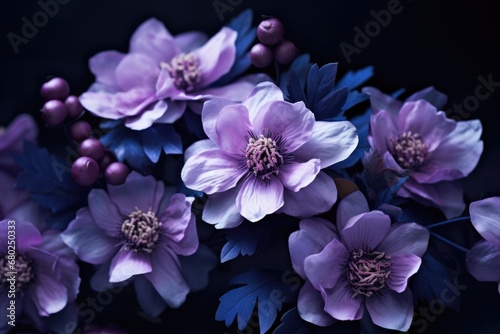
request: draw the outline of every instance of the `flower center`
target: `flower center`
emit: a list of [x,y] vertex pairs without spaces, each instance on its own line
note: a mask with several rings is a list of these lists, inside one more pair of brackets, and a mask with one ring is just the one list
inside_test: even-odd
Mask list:
[[8,285],[15,286],[15,291],[16,293],[22,290],[24,286],[25,286],[33,280],[34,276],[33,262],[31,258],[26,255],[22,254],[22,255],[17,254],[13,257],[6,254],[5,256],[0,259],[0,285],[3,286]]
[[351,258],[348,264],[347,275],[348,282],[350,283],[353,293],[352,298],[361,295],[369,297],[374,293],[385,287],[385,281],[390,274],[390,257],[385,255],[385,253],[376,251],[372,252],[365,252],[362,250],[351,252]]
[[173,58],[170,63],[166,63],[162,62],[161,67],[166,69],[174,81],[174,84],[177,88],[188,92],[194,90],[196,85],[200,80],[199,64],[199,60],[194,54],[190,53],[186,54],[182,53]]
[[409,131],[402,134],[399,138],[390,140],[390,151],[400,166],[407,169],[414,169],[424,164],[428,156],[428,145],[424,143],[421,137],[418,133],[413,133]]
[[259,177],[263,180],[270,180],[272,175],[278,175],[279,167],[284,163],[284,159],[279,149],[280,139],[274,140],[271,135],[265,136],[261,134],[258,138],[254,135],[251,135],[248,139],[248,143],[245,151],[246,165],[251,172],[257,177]]
[[129,215],[129,219],[125,220],[122,225],[121,230],[125,239],[125,249],[134,251],[135,252],[142,252],[151,253],[156,245],[160,235],[159,231],[162,224],[151,210],[144,214],[141,210],[137,209]]

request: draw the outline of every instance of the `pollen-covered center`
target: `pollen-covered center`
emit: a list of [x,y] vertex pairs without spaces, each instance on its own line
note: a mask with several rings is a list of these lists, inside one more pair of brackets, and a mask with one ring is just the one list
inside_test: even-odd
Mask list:
[[389,147],[391,153],[402,168],[410,169],[414,169],[423,165],[428,157],[428,145],[424,143],[420,134],[409,131],[403,133],[400,137],[391,139]]
[[0,259],[0,279],[1,283],[0,286],[15,286],[15,292],[19,292],[34,279],[34,272],[33,263],[32,259],[28,256],[24,254],[6,255]]
[[200,81],[199,60],[194,54],[190,53],[185,54],[181,53],[173,58],[170,63],[166,63],[162,62],[161,67],[166,69],[174,81],[174,85],[179,89],[186,91],[186,92],[194,90],[196,88],[196,84]]
[[273,139],[271,135],[265,136],[261,134],[258,138],[252,135],[248,139],[248,143],[245,151],[246,161],[246,165],[251,172],[257,177],[263,180],[269,180],[272,175],[278,175],[280,166],[284,163],[284,158],[279,149],[280,143],[274,139]]
[[160,228],[162,224],[151,210],[145,213],[136,208],[134,212],[129,215],[129,219],[125,220],[121,228],[125,241],[125,249],[134,251],[135,252],[142,252],[151,253],[156,245],[160,235]]
[[390,257],[384,253],[375,251],[371,252],[365,252],[362,250],[357,251],[352,251],[347,270],[347,278],[352,290],[352,298],[361,295],[368,297],[385,287],[385,282],[391,273],[390,268]]

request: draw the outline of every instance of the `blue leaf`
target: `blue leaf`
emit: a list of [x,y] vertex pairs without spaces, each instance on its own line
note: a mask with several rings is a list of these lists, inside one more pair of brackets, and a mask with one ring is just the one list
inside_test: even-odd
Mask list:
[[[279,86],[283,93],[286,99],[290,100],[290,96],[289,94],[288,87],[292,73],[295,73],[299,79],[298,82],[302,90],[304,90],[306,83],[308,74],[311,66],[310,62],[310,58],[309,54],[302,54],[294,60],[287,71],[282,73],[280,79]],[[296,102],[295,100],[291,102]]]
[[362,93],[358,91],[355,90],[348,93],[347,99],[343,107],[342,106],[342,111],[345,111],[360,103],[365,101],[369,99],[369,95]]
[[290,77],[287,88],[288,93],[289,97],[289,101],[293,103],[295,102],[302,101],[306,102],[306,97],[305,95],[303,86],[301,84],[299,76],[294,72],[290,73]]
[[[413,287],[414,297],[418,300],[423,300],[427,302],[430,302],[434,300],[440,300],[445,306],[458,312],[460,305],[460,293],[455,286],[456,273],[440,262],[428,252],[422,257],[422,263],[419,270],[415,275],[413,279]],[[448,292],[445,297],[445,292]]]
[[141,140],[143,147],[144,151],[147,156],[153,163],[157,163],[161,154],[162,148],[162,141],[158,137],[160,136],[156,130],[152,127],[144,130],[140,132],[141,134]]
[[332,90],[318,102],[315,104],[310,106],[311,111],[315,113],[317,120],[329,120],[341,114],[342,112],[342,106],[344,105],[348,95],[348,89],[345,87],[338,90]]
[[[338,63],[329,63],[319,68],[320,76],[320,80],[319,84],[313,93],[314,99],[314,104],[315,104],[324,99],[325,96],[329,95],[332,90],[334,90],[335,84],[336,75],[338,67]],[[310,95],[308,92],[308,98]]]
[[295,284],[285,283],[281,278],[281,273],[274,271],[262,271],[254,269],[237,276],[230,281],[230,284],[241,286],[225,293],[220,299],[220,303],[216,313],[216,320],[220,321],[224,321],[228,328],[237,318],[238,327],[241,331],[245,328],[257,303],[260,331],[263,334],[269,330],[275,321],[277,316],[277,312],[281,310],[283,302],[291,301],[296,295]]
[[305,322],[300,316],[296,308],[292,308],[283,315],[281,319],[281,324],[274,330],[273,334],[310,334],[310,332],[306,326]]
[[259,243],[265,241],[269,236],[271,231],[274,227],[275,224],[263,224],[245,223],[235,228],[228,230],[226,234],[227,243],[223,247],[221,253],[221,263],[225,262],[235,258],[240,255],[247,256],[253,255],[256,251]]
[[340,79],[336,85],[336,87],[347,87],[351,90],[353,90],[361,85],[373,76],[373,72],[374,70],[373,66],[368,66],[356,71],[352,71],[352,70],[348,72]]
[[314,101],[313,99],[320,83],[321,79],[322,79],[320,75],[319,67],[317,64],[313,64],[309,71],[306,88],[307,103],[308,105],[312,105]]

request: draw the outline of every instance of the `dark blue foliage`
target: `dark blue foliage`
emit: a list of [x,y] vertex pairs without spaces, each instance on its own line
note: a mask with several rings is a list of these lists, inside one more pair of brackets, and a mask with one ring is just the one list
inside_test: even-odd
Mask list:
[[310,54],[302,54],[293,61],[288,70],[282,73],[280,79],[279,86],[287,100],[292,101],[288,89],[293,72],[296,79],[299,79],[294,83],[296,84],[295,89],[296,90],[304,91],[306,84],[307,80],[307,76],[312,65],[310,62]]
[[427,302],[435,301],[439,301],[445,306],[458,312],[460,305],[460,291],[457,289],[456,284],[457,274],[452,270],[443,264],[430,254],[427,252],[422,259],[422,263],[419,270],[415,275],[413,279],[412,288],[415,300],[423,300]]
[[281,318],[281,323],[275,330],[272,334],[310,334],[310,332],[306,325],[304,321],[300,316],[296,308],[292,308],[284,314]]
[[236,228],[228,230],[226,234],[227,243],[223,247],[221,253],[221,262],[225,262],[235,258],[240,255],[247,256],[253,255],[256,251],[259,243],[263,242],[268,239],[270,233],[273,228],[273,224],[264,224],[244,223]]
[[338,82],[335,86],[338,87],[348,87],[350,91],[352,91],[363,84],[373,76],[373,72],[374,70],[373,66],[367,66],[367,67],[354,71],[352,70],[347,72]]
[[235,62],[229,72],[216,81],[212,86],[221,86],[226,85],[250,68],[251,64],[249,56],[249,49],[255,39],[256,33],[255,35],[256,28],[252,27],[253,13],[251,9],[246,9],[233,19],[227,26],[233,30],[237,31],[238,35],[235,42],[236,52]]
[[64,229],[67,225],[74,217],[77,209],[85,205],[88,193],[88,189],[84,189],[78,186],[73,180],[71,176],[71,166],[52,155],[45,148],[38,148],[35,144],[25,141],[22,154],[15,154],[14,158],[16,162],[23,170],[19,173],[15,184],[15,188],[24,190],[30,192],[33,199],[43,207],[51,210],[52,214],[47,220],[47,224],[51,227],[57,229]]
[[257,307],[260,329],[260,333],[263,334],[269,330],[275,321],[278,313],[282,308],[284,302],[291,302],[295,300],[297,291],[296,283],[285,283],[282,277],[282,273],[278,271],[261,271],[256,269],[252,269],[231,279],[229,284],[241,286],[225,293],[220,299],[220,303],[216,313],[216,321],[225,321],[225,325],[229,327],[236,318],[239,330],[243,330],[247,325],[257,303]]

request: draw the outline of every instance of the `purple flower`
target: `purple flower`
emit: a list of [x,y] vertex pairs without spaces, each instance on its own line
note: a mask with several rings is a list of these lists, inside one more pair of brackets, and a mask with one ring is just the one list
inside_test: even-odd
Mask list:
[[466,263],[468,271],[479,281],[487,281],[498,282],[498,290],[500,294],[500,197],[494,197],[474,202],[470,204],[470,215],[472,224],[479,233],[485,240],[478,241],[466,255]]
[[125,119],[125,126],[135,130],[143,130],[155,123],[164,123],[171,124],[181,117],[189,101],[197,101],[215,97],[223,97],[240,102],[258,82],[264,80],[265,76],[255,75],[244,77],[234,83],[220,87],[209,86],[229,71],[234,63],[236,55],[235,41],[238,33],[230,28],[225,27],[209,40],[202,32],[187,32],[173,37],[161,22],[155,19],[149,19],[136,30],[131,39],[129,53],[125,54],[115,51],[104,51],[91,58],[88,65],[96,78],[96,83],[79,98],[84,107],[96,115],[109,119]]
[[289,249],[294,270],[306,281],[299,294],[298,301],[298,311],[303,319],[320,326],[327,326],[338,320],[360,320],[366,310],[375,324],[385,328],[405,331],[409,328],[412,321],[414,310],[412,293],[407,286],[408,278],[417,272],[421,263],[421,258],[427,248],[429,233],[424,227],[414,223],[396,223],[391,225],[390,217],[380,211],[368,212],[368,205],[363,195],[358,191],[348,196],[340,202],[337,213],[337,226],[321,218],[313,218],[305,219],[300,222],[300,229],[289,236]]
[[92,286],[97,290],[106,290],[111,283],[124,282],[133,277],[138,301],[145,312],[153,316],[159,315],[167,305],[176,308],[183,303],[190,289],[181,268],[179,256],[191,255],[197,251],[199,244],[194,215],[190,212],[193,198],[175,192],[173,187],[165,188],[163,182],[157,181],[151,176],[144,177],[133,171],[122,186],[108,186],[108,190],[94,189],[89,193],[88,206],[79,210],[76,217],[62,234],[64,242],[71,247],[80,259],[91,264],[100,265],[91,282]]
[[11,155],[13,153],[21,153],[23,148],[23,143],[25,140],[34,142],[36,140],[38,133],[38,129],[34,119],[29,115],[23,114],[16,117],[7,128],[0,127],[0,170],[8,173],[14,177],[20,169],[14,161]]
[[185,152],[186,162],[181,173],[182,179],[187,187],[210,195],[203,212],[203,220],[220,228],[230,228],[241,224],[243,217],[254,223],[267,215],[279,211],[294,216],[302,217],[315,215],[329,210],[336,201],[337,191],[333,180],[320,170],[345,159],[354,151],[358,141],[355,128],[350,122],[325,122],[315,121],[314,114],[301,102],[293,103],[285,102],[281,90],[271,82],[260,83],[241,104],[235,104],[229,100],[215,99],[205,103],[202,114],[204,130],[209,138],[195,143]]
[[432,103],[420,98],[427,98],[440,107],[444,104],[442,95],[430,89],[417,93],[404,103],[393,99],[371,88],[363,91],[370,94],[373,111],[368,139],[371,147],[380,151],[384,158],[384,166],[398,170],[409,169],[411,173],[409,178],[398,191],[399,196],[412,199],[422,204],[440,208],[449,219],[461,214],[465,208],[462,186],[455,182],[450,182],[464,177],[470,174],[477,164],[483,150],[483,143],[480,139],[482,131],[480,120],[463,121],[459,122],[448,118],[443,111],[439,111]]
[[[80,280],[79,275],[79,266],[75,263],[76,258],[71,250],[63,242],[58,231],[45,231],[42,235],[37,228],[30,223],[19,220],[14,221],[7,219],[0,221],[0,281],[0,307],[4,311],[15,301],[15,314],[33,325],[41,332],[52,330],[59,332],[63,331],[58,327],[70,321],[76,321],[76,306],[74,302],[79,291]],[[8,321],[13,320],[3,315],[0,320],[0,331],[2,332],[9,326]],[[13,257],[16,264],[11,263]],[[9,272],[17,272],[14,276]]]

